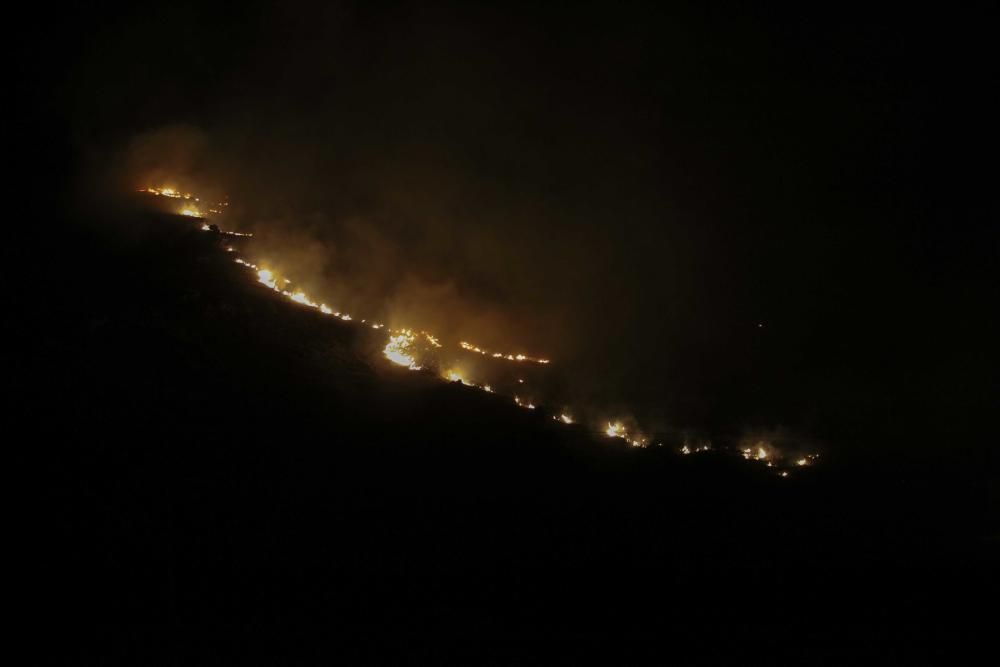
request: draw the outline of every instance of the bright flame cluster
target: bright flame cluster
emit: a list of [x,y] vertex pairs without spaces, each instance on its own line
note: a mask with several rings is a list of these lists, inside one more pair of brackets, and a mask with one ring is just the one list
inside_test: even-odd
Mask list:
[[181,198],[189,200],[193,198],[196,201],[200,201],[198,198],[194,197],[189,193],[181,193],[175,189],[170,187],[158,188],[149,187],[144,189],[139,190],[139,192],[144,192],[159,196],[163,196],[171,198]]
[[412,370],[421,370],[420,365],[416,362],[411,349],[416,339],[415,334],[408,330],[404,330],[394,335],[390,336],[389,341],[383,351],[385,357],[394,363],[404,366]]
[[[143,189],[138,190],[138,192],[176,199],[182,199],[188,201],[201,202],[200,198],[194,196],[188,192],[183,193],[176,189],[171,187],[148,187]],[[191,217],[203,218],[206,216],[193,204],[188,204],[178,211],[180,215]],[[222,208],[229,206],[229,202],[225,201],[214,204],[217,208],[208,208],[209,212],[215,214],[219,214],[223,213]],[[253,236],[249,234],[241,234],[234,232],[228,232],[228,234],[236,236]]]

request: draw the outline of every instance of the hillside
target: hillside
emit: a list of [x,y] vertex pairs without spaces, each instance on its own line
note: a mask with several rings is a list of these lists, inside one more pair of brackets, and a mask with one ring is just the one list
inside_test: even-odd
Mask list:
[[58,241],[68,252],[54,252],[44,306],[20,326],[43,353],[20,359],[25,415],[39,430],[46,504],[44,564],[59,602],[48,611],[51,623],[74,630],[67,650],[76,657],[151,663],[230,662],[516,663],[778,661],[840,664],[864,658],[910,664],[941,659],[977,635],[964,595],[994,581],[995,542],[986,542],[976,508],[983,494],[959,460],[929,466],[926,461],[835,457],[785,480],[719,452],[686,457],[669,448],[637,449],[482,392],[393,366],[380,357],[380,337],[287,301],[251,280],[210,235],[172,217],[126,210],[95,227],[76,226]]

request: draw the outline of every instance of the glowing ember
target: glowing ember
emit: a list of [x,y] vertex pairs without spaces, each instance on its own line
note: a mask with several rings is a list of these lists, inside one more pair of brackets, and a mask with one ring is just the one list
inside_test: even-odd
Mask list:
[[494,358],[503,358],[512,361],[516,361],[520,362],[525,361],[544,365],[550,363],[548,359],[530,357],[523,354],[519,354],[515,355],[511,354],[504,354],[497,352],[492,352],[462,340],[459,344],[463,349],[486,356],[490,356]]

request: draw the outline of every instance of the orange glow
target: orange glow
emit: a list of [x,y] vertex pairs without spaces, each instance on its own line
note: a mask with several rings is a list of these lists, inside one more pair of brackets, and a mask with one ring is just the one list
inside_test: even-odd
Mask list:
[[[423,364],[432,365],[441,379],[493,393],[495,389],[489,384],[477,384],[470,381],[463,370],[452,368],[442,372],[438,352],[425,359],[425,354],[444,347],[440,339],[430,332],[405,329],[386,329],[381,322],[359,319],[365,328],[375,331],[385,330],[387,340],[382,352],[389,361],[412,370],[421,370]],[[788,477],[790,468],[812,466],[819,457],[815,454],[800,455],[796,458],[788,457],[768,439],[755,439],[742,442],[737,450],[723,445],[719,451],[741,456],[748,461],[763,463],[782,477]],[[293,288],[289,279],[277,276],[273,270],[261,267],[239,256],[242,247],[224,247],[236,263],[255,271],[258,282],[296,303],[316,309],[324,315],[336,317],[345,322],[353,321],[352,316],[312,300],[303,290]],[[196,203],[201,199],[172,187],[149,187],[139,191],[162,197],[185,200],[178,203],[180,215],[197,218],[203,230],[212,229],[203,220],[204,216]],[[491,358],[517,363],[547,365],[550,360],[519,353],[494,351],[466,341],[456,344],[463,350]],[[649,443],[646,437],[628,432],[642,433],[642,426],[631,421],[628,429],[619,421],[608,421],[602,430],[606,436],[621,439],[636,448],[646,448]],[[688,455],[711,450],[711,443],[707,441],[688,441],[680,449],[681,454]],[[568,413],[554,413],[551,419],[567,425],[576,423],[576,419]],[[230,205],[228,201],[211,204],[205,202],[206,209],[215,215]],[[535,404],[516,395],[512,398],[518,407],[535,410]],[[219,234],[231,237],[253,237],[248,233],[219,230]],[[527,393],[536,390],[515,376],[519,391]],[[585,413],[575,415],[585,423],[592,423],[592,415]],[[474,367],[477,377],[485,369]],[[603,414],[614,414],[618,408],[612,408]],[[447,343],[449,348],[454,345],[453,339]],[[450,363],[464,363],[451,358]]]
[[547,359],[530,357],[523,354],[503,354],[499,352],[491,352],[471,343],[462,340],[458,345],[465,350],[486,356],[490,356],[494,358],[503,358],[512,361],[516,361],[520,362],[525,361],[532,363],[543,364],[548,364],[551,362]]
[[257,271],[258,281],[272,289],[277,290],[278,288],[274,278],[273,273],[269,270],[261,269]]
[[609,437],[625,438],[625,431],[624,426],[620,423],[616,422],[614,423],[608,422],[605,432]]
[[413,354],[411,348],[415,340],[415,335],[408,330],[403,330],[400,334],[390,337],[388,344],[384,348],[383,353],[385,357],[394,363],[404,366],[412,370],[419,370],[421,368],[412,355]]

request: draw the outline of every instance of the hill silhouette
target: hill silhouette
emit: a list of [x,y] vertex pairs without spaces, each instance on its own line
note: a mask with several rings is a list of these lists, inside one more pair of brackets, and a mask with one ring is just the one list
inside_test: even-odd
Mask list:
[[983,495],[960,459],[836,458],[784,480],[722,453],[684,457],[666,448],[634,449],[494,396],[386,364],[371,333],[289,302],[252,281],[208,233],[172,216],[123,208],[96,225],[68,227],[51,264],[52,289],[23,327],[40,353],[19,361],[24,417],[37,428],[44,451],[45,536],[46,589],[60,601],[47,611],[48,624],[66,629],[64,650],[81,662],[198,663],[568,663],[922,663],[948,660],[978,634],[976,613],[966,596],[994,582],[995,543],[986,539],[979,514]]

